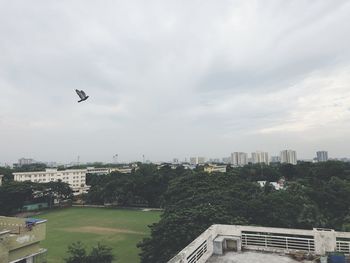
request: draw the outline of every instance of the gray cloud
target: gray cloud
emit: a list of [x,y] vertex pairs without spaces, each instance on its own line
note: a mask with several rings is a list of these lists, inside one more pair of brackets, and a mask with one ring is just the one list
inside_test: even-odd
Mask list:
[[[42,160],[71,161],[79,154],[82,160],[89,161],[95,160],[110,161],[113,154],[118,153],[121,160],[140,160],[142,153],[153,160],[166,160],[193,155],[220,157],[237,150],[250,152],[259,149],[269,151],[273,154],[286,147],[298,150],[300,157],[312,157],[317,149],[329,149],[331,156],[344,156],[349,154],[343,143],[349,135],[349,116],[350,26],[348,22],[350,7],[348,1],[258,1],[146,1],[106,1],[102,4],[89,1],[38,1],[34,4],[24,1],[0,1],[0,144],[5,151],[0,151],[0,162],[14,161],[21,156],[29,156]],[[75,88],[84,89],[92,97],[84,104],[76,104]]]

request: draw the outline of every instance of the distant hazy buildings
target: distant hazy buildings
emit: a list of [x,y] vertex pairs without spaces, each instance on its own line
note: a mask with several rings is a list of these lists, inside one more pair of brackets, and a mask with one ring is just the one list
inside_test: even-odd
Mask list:
[[317,151],[316,153],[317,157],[317,161],[320,162],[324,162],[328,161],[328,152],[326,151]]
[[243,166],[248,164],[248,154],[243,152],[235,152],[231,153],[231,164],[234,166]]
[[222,162],[226,164],[230,164],[232,160],[231,161],[231,157],[223,157],[222,160]]
[[284,150],[280,152],[280,157],[281,163],[287,163],[295,165],[297,164],[297,156],[296,151],[292,150]]
[[20,167],[24,165],[29,165],[35,163],[35,160],[30,158],[22,158],[18,160],[18,166],[20,166]]
[[274,163],[280,163],[281,161],[280,156],[271,156],[271,161],[269,162]]
[[190,164],[194,165],[203,164],[206,162],[206,158],[204,157],[190,157]]
[[269,163],[269,157],[268,152],[265,152],[257,151],[252,153],[252,163],[256,164],[263,163],[268,165]]
[[210,160],[209,158],[209,163],[221,163],[220,159],[218,158],[211,158]]

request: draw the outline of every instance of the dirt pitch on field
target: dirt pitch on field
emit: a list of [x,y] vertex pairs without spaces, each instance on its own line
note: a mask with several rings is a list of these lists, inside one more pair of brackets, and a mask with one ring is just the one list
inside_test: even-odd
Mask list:
[[47,226],[47,234],[46,239],[42,244],[43,247],[48,249],[48,262],[53,263],[63,263],[66,256],[67,246],[73,242],[82,241],[88,249],[99,242],[112,247],[113,251],[118,263],[135,263],[139,262],[137,243],[150,234],[150,230],[147,226],[159,221],[161,212],[157,211],[150,211],[119,209],[97,208],[77,208],[67,208],[60,210],[49,211],[37,216],[39,218],[48,219]]

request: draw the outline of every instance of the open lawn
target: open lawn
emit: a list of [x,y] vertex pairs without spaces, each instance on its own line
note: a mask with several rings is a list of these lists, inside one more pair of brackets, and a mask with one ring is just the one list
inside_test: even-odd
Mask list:
[[98,242],[112,247],[118,263],[136,263],[140,261],[138,256],[139,250],[135,245],[151,233],[147,226],[158,221],[162,212],[154,211],[129,210],[123,209],[91,208],[66,208],[66,209],[51,211],[40,214],[38,217],[48,219],[47,226],[47,234],[46,239],[42,244],[43,247],[48,249],[48,262],[53,263],[62,263],[67,251],[67,247],[70,243],[81,240],[89,249]]

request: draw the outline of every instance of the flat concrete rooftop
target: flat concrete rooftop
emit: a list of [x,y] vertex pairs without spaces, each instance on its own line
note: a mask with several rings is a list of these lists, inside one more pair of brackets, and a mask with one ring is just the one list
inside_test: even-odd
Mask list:
[[289,263],[312,262],[310,261],[297,261],[287,256],[271,253],[264,253],[258,252],[249,251],[245,252],[239,252],[241,253],[233,252],[228,252],[223,255],[214,255],[209,258],[206,262],[207,263]]

